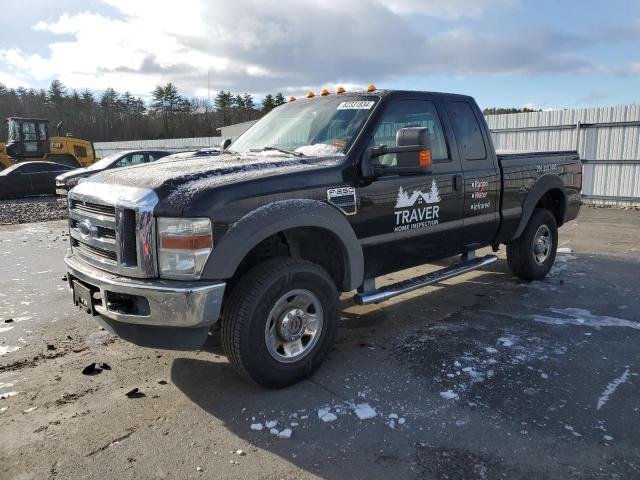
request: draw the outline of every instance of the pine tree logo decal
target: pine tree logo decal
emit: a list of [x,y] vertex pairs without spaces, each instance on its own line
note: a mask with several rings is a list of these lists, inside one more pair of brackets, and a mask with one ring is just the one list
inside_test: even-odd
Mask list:
[[414,207],[417,203],[421,204],[425,203],[428,204],[440,202],[441,199],[436,181],[433,179],[430,191],[428,193],[424,193],[419,190],[414,190],[410,196],[400,185],[399,189],[395,209]]
[[395,224],[394,231],[398,232],[437,225],[439,221],[440,206],[436,204],[442,201],[436,180],[432,178],[431,189],[425,193],[419,190],[415,190],[410,193],[401,186],[399,188],[394,212],[395,218]]

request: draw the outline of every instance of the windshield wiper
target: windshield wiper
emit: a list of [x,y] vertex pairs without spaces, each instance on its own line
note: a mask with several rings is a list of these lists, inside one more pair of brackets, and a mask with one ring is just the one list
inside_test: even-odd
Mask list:
[[267,146],[260,149],[249,149],[249,151],[253,152],[274,151],[282,152],[283,153],[298,157],[305,157],[305,156],[302,152],[298,152],[284,149],[277,147],[271,146]]

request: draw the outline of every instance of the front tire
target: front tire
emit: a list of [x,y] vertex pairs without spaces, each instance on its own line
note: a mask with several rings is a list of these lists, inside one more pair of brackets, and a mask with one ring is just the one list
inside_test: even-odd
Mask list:
[[555,217],[549,210],[536,208],[521,236],[517,239],[507,244],[507,255],[508,265],[512,273],[523,280],[530,281],[543,279],[549,272],[555,260],[558,241],[558,232]]
[[290,385],[311,374],[327,356],[334,339],[340,312],[338,292],[334,282],[324,269],[318,265],[304,260],[287,258],[274,258],[253,268],[240,279],[229,296],[221,327],[222,346],[232,365],[243,375],[257,383],[270,388],[278,388]]

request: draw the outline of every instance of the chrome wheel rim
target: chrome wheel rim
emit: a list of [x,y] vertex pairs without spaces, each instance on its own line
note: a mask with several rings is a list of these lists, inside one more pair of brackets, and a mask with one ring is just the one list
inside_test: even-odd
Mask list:
[[533,243],[534,258],[537,264],[540,265],[544,264],[551,254],[552,240],[550,230],[547,225],[541,225],[534,236]]
[[276,301],[268,316],[265,328],[265,342],[270,355],[276,360],[283,363],[290,363],[300,360],[311,352],[319,340],[323,326],[323,310],[319,298],[312,292],[305,289],[295,289],[284,294]]

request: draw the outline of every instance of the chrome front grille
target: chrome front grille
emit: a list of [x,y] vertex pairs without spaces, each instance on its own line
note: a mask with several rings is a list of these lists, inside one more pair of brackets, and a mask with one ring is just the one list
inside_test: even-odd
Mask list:
[[86,214],[92,216],[101,216],[110,217],[115,220],[115,207],[111,205],[105,205],[75,200],[71,200],[70,204],[70,208],[75,211],[81,214]]
[[157,199],[155,193],[149,190],[132,187],[122,187],[84,182],[69,192],[69,224],[72,252],[85,262],[101,269],[131,277],[148,278],[158,276],[155,258],[155,222],[152,215]]

